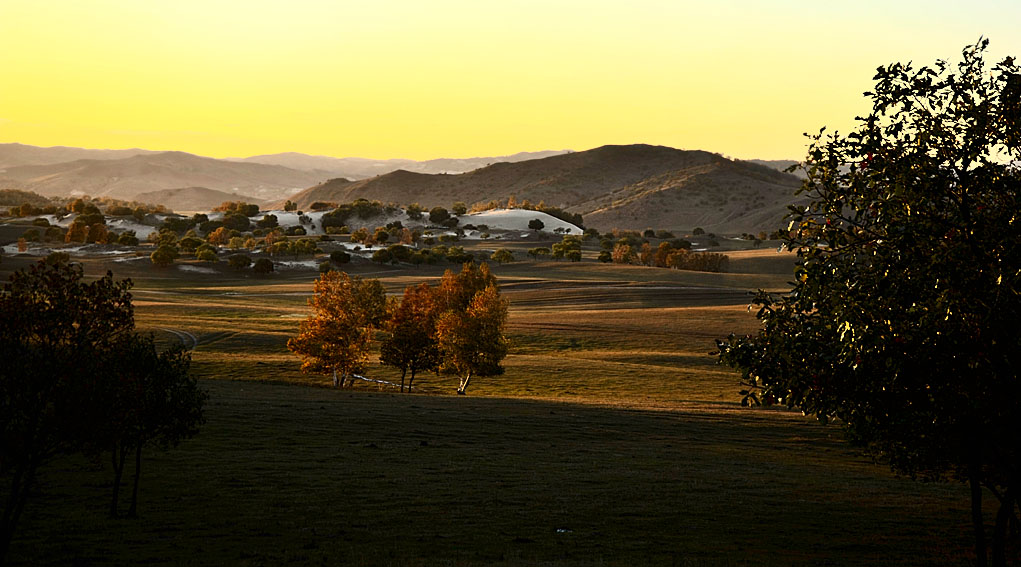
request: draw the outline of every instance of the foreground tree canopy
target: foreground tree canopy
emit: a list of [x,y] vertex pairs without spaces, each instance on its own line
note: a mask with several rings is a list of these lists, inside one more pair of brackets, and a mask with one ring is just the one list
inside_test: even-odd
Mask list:
[[151,339],[135,334],[129,280],[114,281],[111,274],[92,282],[85,282],[81,265],[72,265],[58,256],[13,274],[0,293],[0,395],[0,477],[6,489],[0,533],[0,564],[28,499],[37,470],[55,455],[79,452],[94,454],[111,451],[115,478],[111,513],[116,514],[117,495],[127,451],[135,455],[135,476],[130,513],[135,513],[142,447],[149,444],[169,446],[195,434],[202,419],[203,396],[187,373],[189,356],[179,350],[158,354]]
[[1012,57],[988,68],[982,59],[987,41],[966,48],[957,66],[938,60],[933,67],[894,64],[877,70],[872,112],[848,135],[821,133],[814,136],[804,165],[808,177],[801,190],[811,203],[792,208],[787,246],[798,252],[796,280],[790,293],[777,297],[760,292],[755,300],[763,326],[758,335],[720,340],[721,361],[744,371],[746,401],[784,404],[820,418],[844,423],[851,438],[903,473],[936,479],[952,476],[971,482],[978,560],[985,565],[986,552],[981,500],[983,486],[999,500],[993,540],[993,563],[1003,564],[1008,522],[1016,519],[1021,482],[1021,385],[1018,380],[1021,350],[1021,182],[1021,74]]

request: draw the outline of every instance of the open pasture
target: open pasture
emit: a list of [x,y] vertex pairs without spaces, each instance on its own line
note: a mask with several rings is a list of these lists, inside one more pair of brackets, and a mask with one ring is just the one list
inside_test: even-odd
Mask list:
[[[104,518],[111,475],[102,463],[66,458],[45,469],[11,552],[15,564],[444,565],[969,565],[969,529],[965,487],[923,484],[896,478],[843,443],[839,430],[789,411],[740,408],[738,375],[715,365],[713,340],[732,332],[752,332],[757,324],[747,305],[753,288],[779,288],[789,273],[790,259],[762,250],[738,254],[731,267],[753,266],[757,271],[710,274],[590,263],[521,262],[493,268],[511,305],[508,332],[512,345],[504,375],[475,379],[467,397],[453,396],[457,379],[429,374],[417,377],[415,396],[361,381],[348,391],[329,388],[327,377],[305,376],[285,346],[305,315],[314,272],[282,272],[266,277],[143,270],[114,277],[134,277],[137,324],[166,341],[194,341],[193,369],[210,395],[201,435],[166,453],[146,454],[138,521]],[[400,269],[363,264],[351,273],[378,278],[397,295],[405,285],[438,279],[444,267]],[[366,375],[379,379],[399,379],[398,373],[373,362]],[[87,261],[88,274],[102,273],[101,261]]]

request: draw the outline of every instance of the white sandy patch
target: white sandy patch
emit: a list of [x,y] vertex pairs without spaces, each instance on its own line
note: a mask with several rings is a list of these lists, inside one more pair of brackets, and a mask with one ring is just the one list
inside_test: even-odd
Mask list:
[[139,240],[145,240],[151,233],[156,231],[156,227],[141,224],[134,221],[123,218],[116,218],[107,220],[107,226],[111,231],[119,233],[130,230],[134,231]]
[[[520,209],[494,209],[487,211],[460,216],[460,225],[471,224],[476,226],[481,225],[487,225],[490,231],[495,230],[522,231],[529,230],[528,223],[534,219],[539,219],[544,225],[542,232],[553,232],[557,229],[567,230],[566,234],[582,235],[583,231],[577,226],[542,212]],[[523,237],[530,233],[524,233]]]
[[311,269],[318,270],[318,263],[314,260],[305,260],[303,261],[274,261],[275,268],[286,269]]
[[178,268],[180,271],[196,273],[207,274],[213,274],[217,273],[216,270],[209,268],[191,265],[179,265]]

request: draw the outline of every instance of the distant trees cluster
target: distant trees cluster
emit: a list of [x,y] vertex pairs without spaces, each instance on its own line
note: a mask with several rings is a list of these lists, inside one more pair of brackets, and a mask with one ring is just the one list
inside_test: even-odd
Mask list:
[[406,287],[402,298],[388,301],[379,280],[366,280],[336,271],[325,272],[315,281],[310,306],[313,311],[301,325],[299,334],[288,341],[288,348],[302,358],[302,371],[332,375],[335,386],[344,386],[349,377],[364,370],[375,331],[383,331],[385,336],[380,345],[380,361],[402,371],[401,391],[405,390],[405,378],[409,391],[418,372],[435,370],[456,373],[459,377],[458,394],[465,394],[473,376],[488,376],[503,373],[500,362],[507,354],[508,342],[502,333],[507,317],[507,301],[500,295],[496,280],[486,264],[466,262],[459,273],[447,270],[437,288],[424,284]]
[[114,281],[111,274],[86,284],[81,266],[68,264],[64,254],[14,273],[0,294],[0,403],[0,475],[5,487],[3,514],[0,524],[0,563],[4,557],[31,492],[39,468],[58,455],[78,452],[93,455],[109,453],[114,467],[110,513],[117,516],[120,490],[126,459],[133,456],[134,474],[129,515],[136,514],[142,452],[145,446],[169,447],[195,434],[202,421],[202,408],[205,397],[188,373],[190,355],[180,348],[159,352],[152,338],[135,333],[129,281]]

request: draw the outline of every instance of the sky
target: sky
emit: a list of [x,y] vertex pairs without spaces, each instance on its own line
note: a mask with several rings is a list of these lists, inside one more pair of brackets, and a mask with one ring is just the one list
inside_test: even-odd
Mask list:
[[937,59],[957,60],[964,46],[989,37],[988,61],[1021,55],[1021,0],[860,0],[856,1],[754,0],[583,0],[359,0],[177,0],[162,2],[127,0],[0,0],[0,5],[0,143],[183,151],[213,157],[238,157],[291,151],[318,155],[421,159],[504,155],[524,151],[588,149],[606,144],[645,143],[711,151],[743,159],[801,159],[807,147],[803,132],[852,129],[855,116],[869,111],[862,92],[870,89],[876,66],[902,61],[930,64]]

